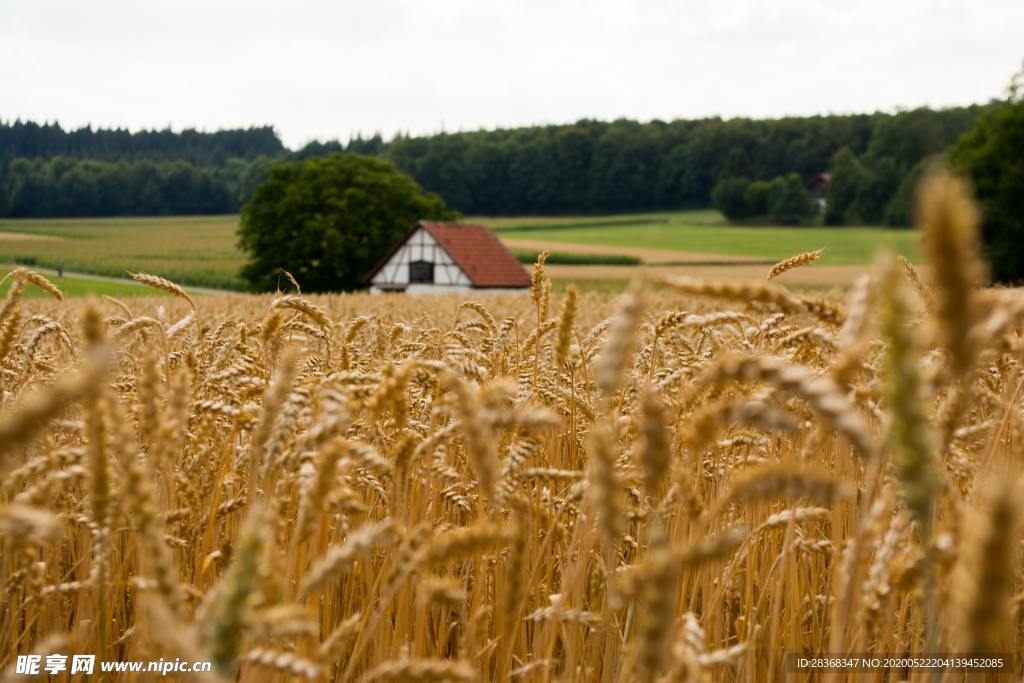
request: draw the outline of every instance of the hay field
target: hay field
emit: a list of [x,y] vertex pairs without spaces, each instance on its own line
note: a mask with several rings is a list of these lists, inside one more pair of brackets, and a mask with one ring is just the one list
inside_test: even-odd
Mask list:
[[238,216],[188,216],[55,219],[0,219],[0,263],[14,262],[34,267],[55,268],[63,266],[66,271],[125,278],[127,271],[158,272],[183,284],[222,289],[245,290],[245,284],[237,274],[244,261],[244,256],[236,247]]
[[[930,186],[922,213],[935,282],[890,259],[846,295],[800,295],[772,283],[728,284],[673,278],[656,291],[553,295],[541,263],[530,295],[479,298],[382,296],[226,295],[189,299],[171,282],[143,275],[141,281],[175,296],[157,299],[45,301],[21,299],[23,288],[51,285],[25,270],[0,308],[0,587],[0,668],[11,681],[17,653],[95,653],[98,660],[213,661],[209,674],[175,674],[175,681],[774,681],[786,678],[786,653],[1012,653],[1022,649],[1020,513],[1022,302],[974,288],[980,277],[973,211],[956,182],[940,178]],[[931,674],[892,672],[871,680],[931,680]]]

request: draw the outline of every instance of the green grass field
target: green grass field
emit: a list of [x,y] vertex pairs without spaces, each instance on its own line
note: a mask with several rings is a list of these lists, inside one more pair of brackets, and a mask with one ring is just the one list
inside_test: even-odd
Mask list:
[[[19,263],[51,269],[62,265],[66,271],[122,277],[130,270],[158,274],[185,285],[229,289],[245,289],[237,273],[245,259],[236,246],[237,216],[135,218],[0,220],[0,263]],[[648,248],[779,259],[807,250],[825,248],[821,264],[869,264],[878,248],[883,245],[916,261],[916,235],[913,231],[876,228],[789,228],[728,225],[715,210],[699,210],[606,216],[467,218],[493,227],[501,237],[591,245]],[[75,282],[66,277],[69,295],[81,291],[97,292],[99,286],[122,287],[119,283]],[[4,232],[21,234],[15,239],[3,237]],[[28,239],[24,236],[43,236],[57,239]]]
[[[915,231],[868,227],[793,227],[730,225],[715,210],[692,211],[588,218],[575,217],[555,219],[539,218],[506,218],[490,220],[489,224],[504,238],[560,242],[587,245],[633,247],[779,259],[814,249],[825,249],[820,264],[857,265],[871,262],[878,249],[883,246],[906,256],[912,261],[917,261],[917,235]],[[487,218],[476,219],[487,223]]]

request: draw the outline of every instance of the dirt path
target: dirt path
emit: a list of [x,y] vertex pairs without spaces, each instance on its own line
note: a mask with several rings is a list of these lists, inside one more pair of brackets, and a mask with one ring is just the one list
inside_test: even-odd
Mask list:
[[[65,270],[62,275],[67,278],[116,283],[126,285],[133,285],[142,288],[149,288],[128,278],[119,278],[85,273],[75,272]],[[231,293],[233,291],[188,285],[181,285],[190,293],[209,295]],[[60,280],[56,270],[42,267],[30,266],[29,268],[54,280],[56,285],[60,288]],[[0,266],[0,272],[5,272],[19,266],[5,264]]]
[[644,248],[581,244],[535,240],[503,239],[504,244],[511,248],[541,251],[545,249],[555,252],[610,255],[626,255],[639,257],[647,264],[687,264],[692,263],[715,264],[750,263],[771,263],[761,258],[709,253]]
[[0,240],[35,241],[57,241],[65,239],[57,236],[31,233],[8,231],[0,231]]
[[[740,280],[764,282],[770,266],[761,264],[709,265],[662,265],[653,264],[637,266],[576,265],[546,265],[546,271],[551,277],[569,279],[629,279],[641,277],[654,278],[660,276],[682,275],[707,280]],[[871,266],[824,265],[799,268],[788,272],[777,278],[779,284],[803,285],[827,287],[836,286],[849,286],[862,274],[870,271]]]

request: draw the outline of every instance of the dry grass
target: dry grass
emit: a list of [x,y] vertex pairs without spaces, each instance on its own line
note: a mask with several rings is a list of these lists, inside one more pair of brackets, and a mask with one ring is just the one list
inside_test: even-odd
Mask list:
[[[31,301],[19,299],[26,286],[47,285],[23,270],[0,312],[0,588],[0,670],[19,654],[50,647],[109,660],[171,658],[214,660],[213,680],[772,681],[785,677],[784,652],[914,653],[963,649],[1018,652],[1023,648],[1018,475],[1023,440],[1021,308],[970,289],[979,263],[949,264],[926,289],[892,260],[850,295],[807,298],[764,284],[739,287],[677,279],[656,293],[635,288],[616,301],[593,294],[554,295],[539,263],[532,296],[479,299],[346,296],[223,296],[135,300]],[[943,208],[964,200],[947,182],[925,195],[940,230],[970,240],[971,215]],[[172,292],[174,283],[144,275],[144,281]],[[936,296],[922,306],[914,290]]]

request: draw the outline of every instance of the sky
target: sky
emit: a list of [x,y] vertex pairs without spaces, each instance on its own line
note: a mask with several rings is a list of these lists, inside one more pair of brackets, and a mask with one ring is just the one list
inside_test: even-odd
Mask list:
[[770,117],[964,105],[1000,96],[1024,59],[1024,0],[627,0],[270,0],[0,0],[0,120],[57,121],[64,126],[201,129],[273,125],[287,146],[296,148],[312,139],[346,139],[356,134],[417,134],[625,117],[643,120],[723,116]]

